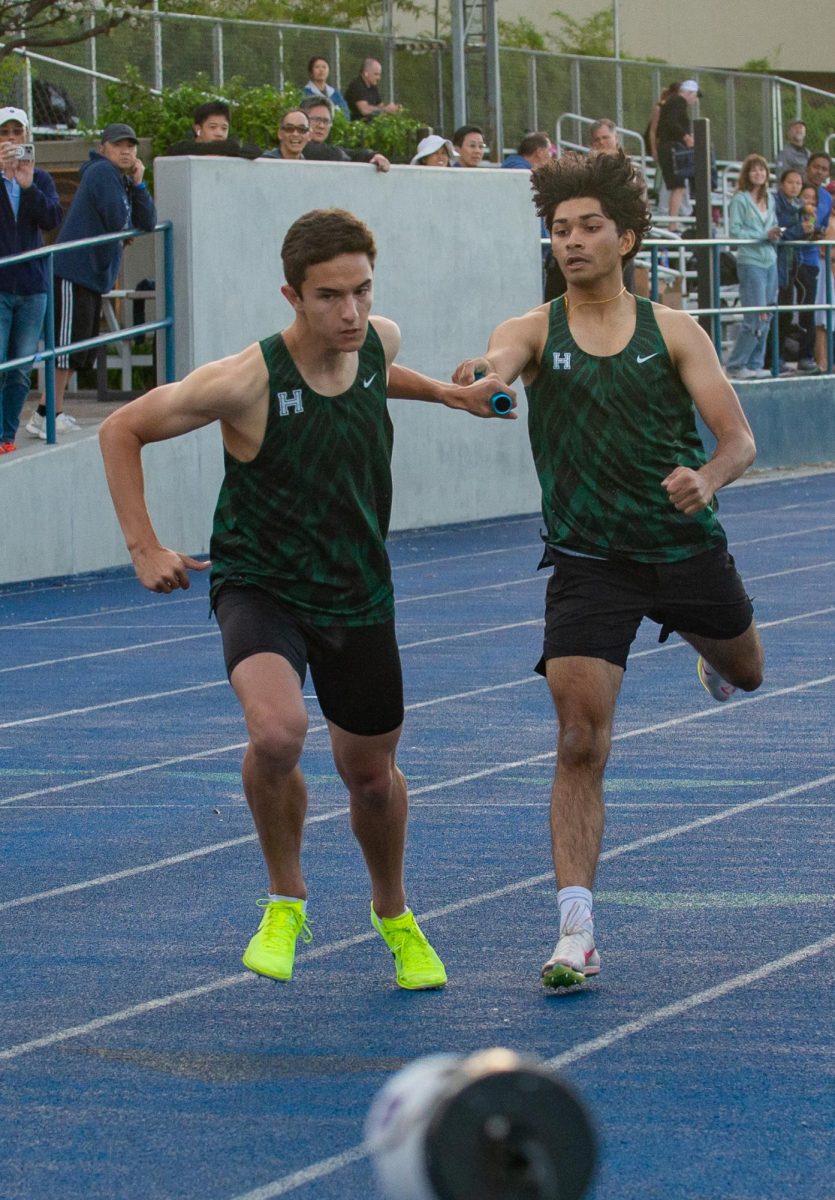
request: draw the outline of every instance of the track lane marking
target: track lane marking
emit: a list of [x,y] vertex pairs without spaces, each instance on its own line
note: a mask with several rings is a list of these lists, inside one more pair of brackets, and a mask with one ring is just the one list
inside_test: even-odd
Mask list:
[[[717,1000],[835,948],[835,933],[707,989],[692,994],[634,1020],[615,1027],[606,1033],[576,1046],[548,1060],[545,1064],[555,1071],[566,1067],[654,1026]],[[230,1200],[271,1200],[333,1174],[345,1167],[370,1157],[371,1152],[366,1143],[359,1143],[337,1154],[308,1165],[246,1192],[237,1194]]]
[[[224,977],[199,986],[142,1002],[67,1028],[0,1050],[0,1061],[7,1061],[129,1019],[254,979],[249,971]],[[684,834],[789,797],[835,782],[835,772],[763,797],[731,806],[727,810],[672,827],[611,848],[600,855],[600,862],[606,862],[623,855],[676,838]],[[553,869],[463,899],[429,909],[417,915],[418,922],[424,923],[553,881]],[[301,964],[329,956],[376,939],[376,931],[370,930],[302,952],[297,961]],[[347,808],[330,815],[343,815]]]

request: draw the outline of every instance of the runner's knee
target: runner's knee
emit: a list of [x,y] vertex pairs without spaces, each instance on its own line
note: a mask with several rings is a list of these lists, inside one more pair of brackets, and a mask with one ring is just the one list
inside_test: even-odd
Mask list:
[[256,704],[247,708],[245,714],[251,748],[256,757],[270,763],[273,769],[281,771],[290,771],[297,765],[302,753],[307,727],[307,718],[304,712],[289,717],[268,704]]
[[601,725],[590,719],[577,718],[560,725],[558,747],[558,766],[574,770],[585,770],[591,772],[602,772],[607,761],[610,747],[610,733],[608,725]]

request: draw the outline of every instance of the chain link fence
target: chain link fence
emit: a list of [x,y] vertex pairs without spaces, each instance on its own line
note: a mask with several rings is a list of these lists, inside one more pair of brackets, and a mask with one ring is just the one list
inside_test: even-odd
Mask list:
[[[107,77],[122,78],[132,66],[152,88],[175,87],[202,74],[220,94],[227,80],[237,76],[252,86],[306,83],[308,58],[322,54],[331,62],[330,81],[343,92],[367,55],[377,57],[384,66],[381,91],[405,105],[412,115],[448,135],[453,127],[452,65],[450,48],[441,42],[397,38],[359,31],[168,14],[143,13],[97,40],[60,49],[60,60],[30,55],[18,85],[18,103],[29,103],[33,80],[47,80],[67,92],[84,123],[95,127]],[[538,129],[553,134],[561,112],[612,118],[621,127],[643,132],[654,102],[666,83],[692,76],[693,68],[503,48],[500,52],[502,110],[505,146],[513,149],[527,132]],[[808,123],[810,147],[821,148],[835,128],[835,95],[770,76],[701,69],[696,73],[702,93],[698,114],[709,117],[717,158],[735,161],[756,150],[772,159],[780,148],[785,123],[799,114]],[[465,54],[468,121],[489,127],[485,47],[470,43]]]

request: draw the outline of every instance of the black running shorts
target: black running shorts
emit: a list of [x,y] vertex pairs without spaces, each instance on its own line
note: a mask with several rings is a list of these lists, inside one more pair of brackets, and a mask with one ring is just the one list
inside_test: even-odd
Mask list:
[[543,656],[535,669],[545,675],[545,663],[549,658],[578,656],[603,659],[625,669],[628,654],[643,616],[661,625],[659,641],[664,643],[672,631],[725,641],[743,634],[752,622],[753,607],[729,551],[720,547],[678,562],[658,564],[585,558],[550,551],[555,567],[546,592],[545,632]]
[[314,625],[296,612],[280,605],[267,591],[257,587],[224,584],[215,599],[214,610],[221,630],[227,673],[231,677],[235,667],[246,658],[258,653],[274,653],[288,660],[303,685],[308,667],[324,717],[348,733],[363,736],[379,736],[400,727],[404,717],[402,675],[393,619],[370,626]]

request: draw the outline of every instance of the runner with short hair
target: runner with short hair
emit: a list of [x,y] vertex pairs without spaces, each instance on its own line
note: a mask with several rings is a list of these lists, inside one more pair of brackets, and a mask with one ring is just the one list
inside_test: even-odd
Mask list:
[[[228,676],[243,709],[250,740],[243,761],[243,783],[270,876],[262,920],[243,957],[252,971],[281,980],[292,976],[297,938],[309,941],[306,885],[299,860],[308,794],[299,764],[308,723],[302,688],[308,666],[328,726],[334,761],[350,795],[351,822],[371,877],[371,921],[394,955],[398,985],[410,989],[440,988],[447,981],[444,967],[407,906],[403,878],[408,789],[394,759],[404,713],[390,566],[385,547],[392,497],[392,427],[386,408],[387,380],[401,338],[394,322],[371,314],[376,249],[371,231],[349,212],[333,209],[308,212],[292,225],[281,248],[286,282],[281,291],[295,312],[291,326],[235,355],[201,366],[182,381],[157,388],[111,415],[100,430],[110,492],[139,578],[148,590],[165,593],[189,586],[188,572],[209,566],[160,545],[146,510],[140,454],[142,447],[220,421],[224,445],[225,476],[216,508],[211,546],[211,603],[222,633]],[[500,381],[494,376],[467,387],[444,388],[428,398],[491,417],[490,398]],[[412,373],[399,367],[397,378],[407,384]]]

